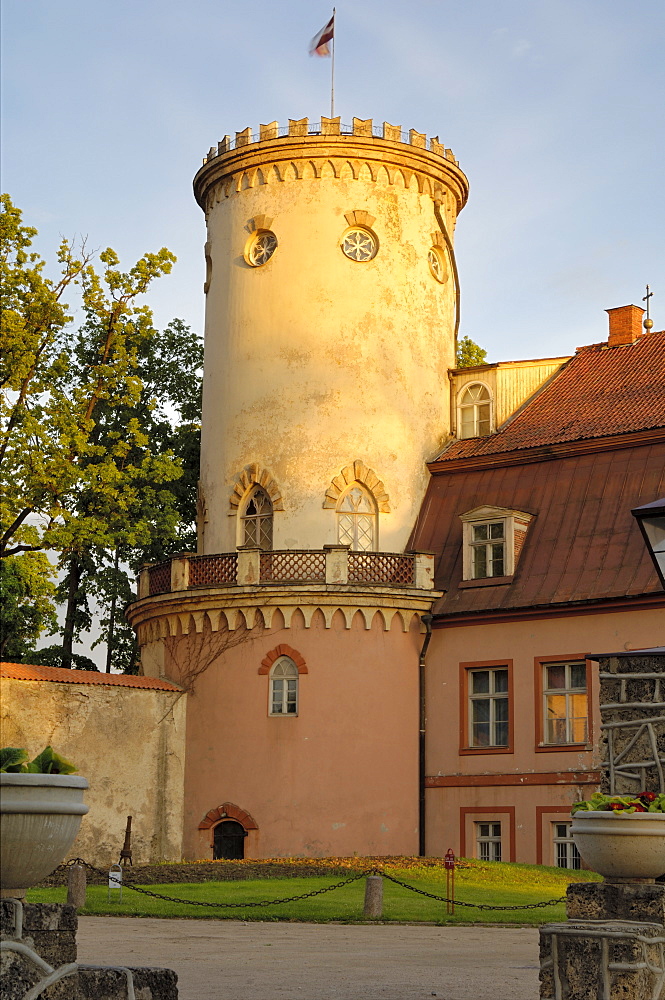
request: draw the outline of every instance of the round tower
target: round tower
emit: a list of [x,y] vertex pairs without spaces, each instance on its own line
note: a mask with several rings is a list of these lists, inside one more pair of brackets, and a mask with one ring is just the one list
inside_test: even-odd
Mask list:
[[427,465],[449,433],[448,368],[454,366],[459,293],[452,241],[455,220],[467,197],[467,183],[450,150],[416,132],[357,119],[343,132],[338,119],[324,119],[312,128],[305,119],[238,133],[210,151],[194,180],[195,194],[207,217],[205,363],[198,554],[178,556],[141,572],[138,601],[126,611],[141,645],[143,673],[179,682],[188,696],[182,856],[408,855],[418,850],[425,787],[420,654],[424,640],[421,616],[432,609],[434,555],[405,551],[426,488]]
[[273,549],[312,548],[345,540],[338,517],[354,462],[364,469],[366,496],[351,498],[373,517],[371,550],[403,551],[426,487],[426,461],[433,458],[449,431],[448,368],[454,367],[458,292],[452,242],[457,215],[465,203],[469,187],[450,150],[416,132],[354,119],[352,131],[341,133],[339,119],[326,119],[312,127],[305,118],[281,130],[276,123],[261,127],[257,137],[248,129],[212,148],[194,181],[195,194],[207,220],[205,362],[202,430],[200,552],[226,551],[247,540],[242,521],[248,493],[248,466],[270,480]]

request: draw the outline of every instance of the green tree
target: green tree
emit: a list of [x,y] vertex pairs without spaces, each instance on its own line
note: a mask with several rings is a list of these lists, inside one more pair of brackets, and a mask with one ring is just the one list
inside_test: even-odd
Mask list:
[[[63,639],[67,656],[73,640],[90,630],[90,601],[99,609],[102,633],[92,645],[107,644],[107,666],[130,671],[134,669],[138,651],[133,631],[122,615],[123,606],[136,597],[133,591],[135,575],[142,563],[160,561],[179,551],[196,548],[195,514],[199,456],[202,367],[202,343],[181,320],[175,319],[160,334],[144,342],[138,355],[137,372],[141,380],[141,393],[132,406],[109,408],[102,404],[98,410],[96,432],[101,441],[122,433],[129,422],[138,418],[154,452],[171,453],[178,460],[181,476],[166,483],[143,482],[140,491],[141,511],[153,528],[147,536],[130,544],[120,541],[113,549],[95,544],[86,551],[69,554],[64,578],[58,592],[67,609]],[[81,333],[75,350],[80,368],[86,367],[89,337]],[[82,495],[79,502],[84,517],[87,499]]]
[[467,336],[458,341],[456,357],[456,364],[457,368],[465,368],[485,364],[487,356],[487,352],[480,347]]
[[30,659],[36,642],[44,631],[53,632],[58,628],[55,604],[54,568],[44,552],[27,552],[0,561],[0,657],[10,661],[25,661]]
[[[164,343],[183,345],[185,326],[176,321],[160,341],[149,308],[139,302],[155,278],[169,273],[175,258],[167,249],[143,256],[128,272],[121,271],[116,253],[108,248],[100,254],[101,276],[93,269],[91,254],[64,241],[59,249],[60,278],[53,282],[44,276],[45,262],[30,249],[36,230],[23,225],[20,212],[4,194],[0,216],[0,277],[2,284],[2,329],[5,352],[0,378],[3,389],[3,429],[0,438],[0,466],[8,485],[2,497],[0,551],[3,558],[49,549],[57,551],[66,573],[68,604],[63,643],[63,665],[71,666],[73,637],[90,623],[81,582],[99,563],[100,553],[123,552],[175,539],[179,516],[176,495],[168,486],[182,476],[182,464],[168,444],[167,426],[174,430],[160,407],[164,380],[178,381],[165,371]],[[84,321],[76,333],[63,294],[78,290]],[[197,409],[181,384],[174,391],[182,411]],[[161,370],[150,386],[142,377],[153,361]]]

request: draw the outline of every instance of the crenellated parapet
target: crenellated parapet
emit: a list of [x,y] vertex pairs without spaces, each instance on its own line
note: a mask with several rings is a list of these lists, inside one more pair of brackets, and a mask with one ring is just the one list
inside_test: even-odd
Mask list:
[[447,191],[453,192],[458,213],[464,205],[468,194],[468,183],[452,151],[435,137],[387,123],[375,127],[372,119],[353,118],[351,126],[342,124],[340,117],[322,119],[311,123],[308,118],[289,121],[287,126],[279,126],[277,121],[260,126],[257,133],[248,127],[232,136],[227,135],[208,151],[194,181],[195,195],[200,206],[207,212],[211,204],[248,188],[299,179],[343,178],[358,179],[362,176],[391,186],[416,187],[419,193],[428,193],[435,199],[445,199]]

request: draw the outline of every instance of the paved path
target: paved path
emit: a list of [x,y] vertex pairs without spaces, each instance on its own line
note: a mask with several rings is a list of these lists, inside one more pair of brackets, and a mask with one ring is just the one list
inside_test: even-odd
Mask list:
[[538,995],[538,933],[536,929],[371,925],[312,924],[111,917],[79,917],[79,961],[88,963],[165,966],[175,969],[179,976],[180,1000],[429,1000],[535,1000]]

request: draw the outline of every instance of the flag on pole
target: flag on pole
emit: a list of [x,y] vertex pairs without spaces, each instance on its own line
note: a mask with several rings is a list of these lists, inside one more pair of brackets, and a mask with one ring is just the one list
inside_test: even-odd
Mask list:
[[327,57],[331,55],[331,49],[329,43],[334,39],[334,27],[335,15],[334,13],[330,20],[326,25],[311,41],[309,51],[310,56],[315,55],[321,57]]

